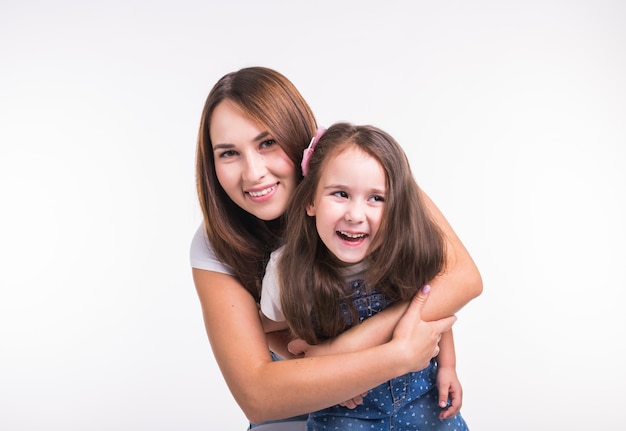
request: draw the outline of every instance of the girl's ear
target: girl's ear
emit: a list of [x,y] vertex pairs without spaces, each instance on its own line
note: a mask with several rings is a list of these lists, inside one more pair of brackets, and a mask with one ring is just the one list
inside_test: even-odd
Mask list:
[[312,217],[315,216],[315,208],[313,203],[309,204],[307,204],[306,209],[306,211],[307,215]]

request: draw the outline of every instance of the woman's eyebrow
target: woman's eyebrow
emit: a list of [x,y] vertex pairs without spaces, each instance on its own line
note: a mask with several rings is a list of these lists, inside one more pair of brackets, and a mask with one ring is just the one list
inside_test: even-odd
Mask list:
[[217,144],[213,145],[213,151],[224,149],[230,149],[234,148],[234,145],[229,143],[219,143],[221,144]]
[[[213,144],[213,151],[217,150],[230,149],[234,148],[235,146],[234,144],[228,143],[221,143],[217,144]],[[257,142],[262,140],[268,136],[270,136],[270,133],[266,131],[260,133],[252,139],[252,142]]]
[[264,131],[260,133],[252,140],[255,141],[259,141],[265,138],[270,135],[270,133],[266,131]]

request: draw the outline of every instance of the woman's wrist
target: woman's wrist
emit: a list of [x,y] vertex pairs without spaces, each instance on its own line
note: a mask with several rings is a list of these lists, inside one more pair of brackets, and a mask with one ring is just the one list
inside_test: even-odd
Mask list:
[[362,323],[351,328],[330,341],[326,344],[325,349],[329,354],[334,353],[356,352],[362,350],[386,343],[390,341],[395,327],[407,308],[408,302],[394,304],[368,319]]

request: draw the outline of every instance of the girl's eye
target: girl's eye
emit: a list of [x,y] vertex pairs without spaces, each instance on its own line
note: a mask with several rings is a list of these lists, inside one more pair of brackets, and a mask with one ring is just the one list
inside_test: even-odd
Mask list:
[[331,194],[334,196],[336,196],[342,198],[347,198],[348,196],[346,192],[342,191],[336,191]]
[[376,195],[373,196],[369,199],[374,202],[384,202],[385,200],[386,199],[382,196]]

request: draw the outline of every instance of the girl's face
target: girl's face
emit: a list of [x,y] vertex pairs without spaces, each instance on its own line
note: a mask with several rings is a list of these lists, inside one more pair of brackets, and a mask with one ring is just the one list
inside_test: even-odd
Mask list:
[[313,203],[307,206],[307,215],[316,217],[316,228],[321,239],[328,249],[341,261],[347,263],[357,263],[364,259],[372,239],[378,231],[382,218],[386,189],[386,177],[382,167],[378,161],[356,147],[351,147],[331,157],[323,167]]
[[270,132],[247,117],[238,107],[227,99],[218,104],[214,110],[210,123],[210,134],[214,155],[216,175],[225,192],[241,208],[262,220],[274,220],[284,213],[289,199],[297,183],[297,177],[294,164],[284,151],[274,140]]

